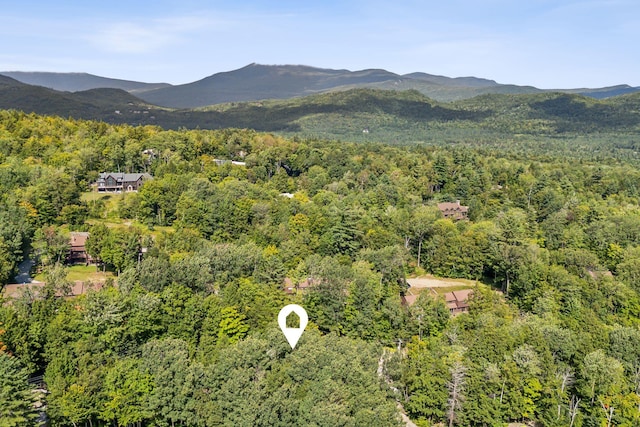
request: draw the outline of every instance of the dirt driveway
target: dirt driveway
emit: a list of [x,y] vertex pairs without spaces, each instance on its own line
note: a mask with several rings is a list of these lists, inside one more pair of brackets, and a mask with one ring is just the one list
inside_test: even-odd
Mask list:
[[474,281],[462,279],[454,279],[438,278],[431,276],[423,276],[415,278],[408,278],[407,281],[410,285],[412,287],[417,289],[428,288],[451,287],[454,286],[466,285],[470,287],[473,287],[475,283]]

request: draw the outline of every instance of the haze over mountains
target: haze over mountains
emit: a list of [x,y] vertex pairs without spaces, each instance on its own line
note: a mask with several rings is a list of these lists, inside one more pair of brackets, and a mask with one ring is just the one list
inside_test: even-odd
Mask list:
[[[269,65],[251,64],[237,70],[218,73],[191,83],[179,85],[171,85],[164,83],[147,83],[107,78],[84,73],[4,72],[0,73],[24,83],[62,91],[74,92],[100,88],[122,89],[151,104],[172,108],[195,108],[224,103],[274,99],[286,99],[321,93],[359,88],[370,88],[388,90],[415,90],[437,101],[445,102],[466,99],[485,94],[526,94],[546,92],[535,87],[500,84],[492,80],[473,77],[452,78],[419,72],[401,75],[380,69],[373,69],[356,71],[325,69],[299,65]],[[596,98],[604,98],[639,91],[640,88],[622,85],[612,87],[588,89],[559,89],[560,92],[580,94]]]

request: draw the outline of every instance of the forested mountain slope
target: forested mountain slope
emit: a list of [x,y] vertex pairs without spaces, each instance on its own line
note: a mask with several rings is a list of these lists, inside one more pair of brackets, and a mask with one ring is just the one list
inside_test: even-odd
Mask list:
[[140,96],[149,103],[174,108],[194,108],[223,103],[253,101],[269,99],[288,99],[321,93],[361,88],[369,88],[398,91],[415,90],[437,101],[444,102],[466,99],[485,94],[531,94],[547,92],[557,92],[578,94],[600,99],[630,93],[638,92],[640,88],[622,84],[613,87],[543,90],[530,86],[519,86],[511,84],[500,84],[493,80],[474,77],[449,77],[417,72],[401,75],[381,69],[369,69],[353,71],[342,69],[329,69],[300,65],[266,65],[253,63],[239,69],[214,74],[194,82],[176,85],[137,82],[101,77],[85,73],[7,72],[1,73],[25,83],[71,92],[100,88],[123,89]]
[[147,111],[148,116],[150,106],[127,92],[119,89],[93,89],[74,93],[62,92],[38,86],[29,85],[21,83],[16,80],[0,75],[0,108],[20,110],[29,113],[33,112],[40,114],[87,119],[101,120],[109,122],[134,123],[150,119],[143,116],[143,111]]
[[348,85],[358,86],[373,83],[399,79],[399,75],[383,70],[366,70],[356,71],[323,69],[298,65],[271,66],[252,64],[240,69],[228,72],[218,73],[192,83],[164,88],[140,94],[147,102],[174,108],[192,108],[224,103],[271,99],[285,99],[313,94]]
[[382,127],[389,134],[394,128],[400,133],[419,125],[426,134],[431,124],[435,127],[489,129],[497,131],[548,134],[573,132],[581,134],[603,131],[636,131],[640,123],[640,112],[636,109],[629,109],[627,104],[640,96],[634,95],[602,101],[577,95],[550,93],[531,95],[486,95],[454,103],[438,103],[414,91],[399,92],[358,89],[349,91],[318,95],[287,101],[271,101],[214,106],[198,111],[218,113],[229,121],[236,121],[248,127],[267,130],[298,129],[311,133],[317,121],[328,126],[344,127],[348,122],[358,132],[367,127],[370,132]]
[[[634,158],[617,155],[619,140],[600,140],[597,152],[587,139],[580,158],[538,143],[523,154],[496,146],[466,147],[444,141],[440,146],[361,144],[279,136],[250,130],[164,130],[155,126],[136,127],[1,111],[0,116],[0,284],[8,283],[23,257],[36,257],[46,285],[38,294],[27,292],[0,308],[0,400],[0,415],[19,425],[34,412],[26,377],[43,374],[47,387],[47,414],[53,426],[120,425],[399,425],[398,401],[415,423],[477,426],[534,421],[546,426],[633,425],[640,423],[638,369],[640,350],[640,175]],[[114,277],[101,289],[71,300],[55,297],[70,291],[69,269],[62,264],[70,230],[89,230],[88,250]],[[403,303],[404,276],[424,273],[476,280],[469,312],[452,318],[443,301],[423,293],[411,307]],[[138,193],[105,195],[89,192],[99,172],[118,170],[153,174]],[[291,351],[275,323],[279,309],[292,301],[305,306],[311,322],[296,349]],[[560,117],[554,103],[578,105],[582,121],[603,104],[586,102],[582,97],[546,96],[528,99],[518,114]],[[484,118],[484,102],[462,108],[430,104],[430,113],[442,120],[461,111]],[[436,203],[456,200],[469,207],[469,221],[444,219]],[[422,115],[422,97],[409,93],[393,110]],[[295,284],[314,283],[307,291],[287,295],[282,288],[285,277]],[[626,96],[617,105],[631,107],[638,99]],[[244,167],[215,160],[242,160]],[[370,103],[370,110],[392,107]]]
[[219,129],[231,127],[261,130],[301,136],[356,141],[370,141],[406,143],[454,140],[461,142],[476,141],[493,141],[520,135],[553,137],[558,136],[597,136],[607,134],[632,135],[640,128],[640,110],[635,106],[639,95],[635,94],[601,100],[575,95],[559,93],[542,93],[530,95],[483,95],[472,99],[450,103],[441,103],[427,97],[414,90],[401,92],[370,89],[354,89],[285,100],[222,104],[195,110],[171,110],[150,105],[121,90],[101,89],[73,93],[59,92],[39,87],[22,84],[5,77],[0,87],[0,107],[38,113],[86,119],[99,119],[110,123],[147,124],[158,125],[168,129],[188,128]]

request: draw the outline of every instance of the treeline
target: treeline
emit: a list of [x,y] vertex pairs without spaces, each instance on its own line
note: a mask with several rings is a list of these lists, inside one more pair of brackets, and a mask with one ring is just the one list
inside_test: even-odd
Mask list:
[[[540,148],[539,155],[523,157],[494,150],[457,147],[398,147],[283,138],[247,130],[200,131],[118,126],[4,112],[0,114],[0,282],[9,283],[19,260],[36,255],[47,276],[47,291],[39,298],[27,294],[0,309],[5,354],[0,359],[0,370],[25,397],[24,375],[43,373],[50,392],[47,412],[54,425],[395,425],[400,421],[393,400],[400,402],[418,425],[446,424],[480,426],[534,420],[549,426],[639,425],[640,419],[640,281],[640,171],[622,160],[577,160]],[[68,230],[89,230],[88,251],[118,275],[117,284],[68,302],[55,297],[70,286],[59,262]],[[490,286],[477,285],[469,314],[451,318],[443,302],[423,295],[411,308],[402,304],[406,275],[426,272],[442,276],[473,279]],[[147,172],[155,176],[137,193],[99,197],[85,195],[101,171]],[[293,353],[276,327],[277,311],[289,301],[305,306],[312,323]],[[435,203],[456,200],[469,207],[470,221],[444,220]],[[294,288],[311,281],[310,290],[288,296],[282,289],[286,277]],[[219,163],[216,159],[245,161],[246,166]],[[6,397],[24,406],[24,398]]]

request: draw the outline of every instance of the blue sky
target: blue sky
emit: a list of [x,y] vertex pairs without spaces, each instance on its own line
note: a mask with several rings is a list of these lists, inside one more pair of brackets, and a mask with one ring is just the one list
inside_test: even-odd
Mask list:
[[376,0],[288,0],[208,1],[202,0],[108,1],[74,0],[62,2],[23,0],[19,2],[0,0],[2,10],[0,71],[21,71],[87,72],[108,77],[151,82],[188,83],[218,72],[233,70],[254,62],[264,64],[301,64],[327,68],[351,69],[381,68],[401,74],[417,71],[454,77],[471,76],[493,79],[499,82],[550,88],[596,87],[625,83],[640,87],[640,3],[636,0],[423,0],[380,1]]

